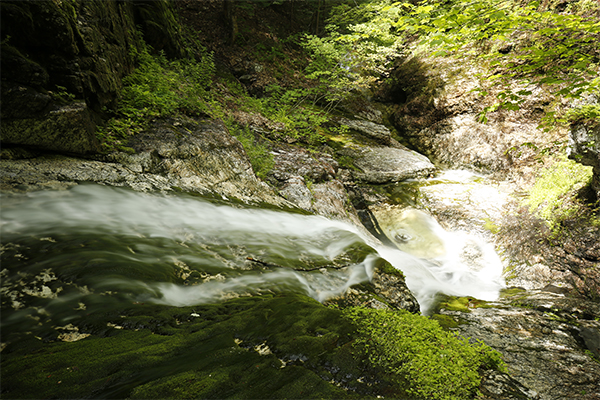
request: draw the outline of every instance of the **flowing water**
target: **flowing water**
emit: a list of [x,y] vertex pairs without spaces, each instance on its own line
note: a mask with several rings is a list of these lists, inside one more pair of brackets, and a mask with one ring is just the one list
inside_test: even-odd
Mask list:
[[[224,204],[188,195],[150,194],[92,184],[78,186],[66,191],[47,191],[2,196],[2,332],[31,330],[43,320],[62,326],[82,314],[134,302],[158,303],[178,306],[210,303],[233,297],[269,292],[290,292],[306,294],[320,301],[339,295],[352,285],[368,281],[372,276],[374,263],[380,256],[405,273],[408,285],[419,301],[423,311],[427,312],[436,293],[441,292],[451,295],[466,295],[492,300],[503,285],[499,260],[488,244],[464,234],[446,232],[429,216],[415,209],[399,217],[402,223],[396,226],[406,246],[388,247],[373,242],[352,225],[322,217]],[[464,263],[464,248],[476,247],[481,263]]]

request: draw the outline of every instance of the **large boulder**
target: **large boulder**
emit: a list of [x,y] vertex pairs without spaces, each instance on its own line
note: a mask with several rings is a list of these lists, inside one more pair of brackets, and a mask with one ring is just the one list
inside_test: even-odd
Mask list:
[[378,184],[398,182],[408,179],[426,177],[435,171],[436,167],[423,155],[399,145],[396,147],[370,146],[349,146],[340,151],[340,154],[351,157],[354,164],[360,171],[355,172],[356,178],[363,182]]
[[222,122],[214,121],[203,122],[190,119],[157,120],[149,129],[134,136],[129,144],[137,153],[131,154],[120,152],[109,154],[101,160],[90,160],[54,155],[38,156],[31,154],[25,159],[11,160],[3,156],[0,161],[1,169],[0,176],[1,188],[5,190],[27,190],[50,187],[59,188],[83,182],[95,182],[118,186],[130,187],[136,190],[177,190],[229,198],[235,198],[248,203],[267,203],[284,207],[293,207],[276,193],[270,187],[255,176],[250,163],[240,142],[229,134]]

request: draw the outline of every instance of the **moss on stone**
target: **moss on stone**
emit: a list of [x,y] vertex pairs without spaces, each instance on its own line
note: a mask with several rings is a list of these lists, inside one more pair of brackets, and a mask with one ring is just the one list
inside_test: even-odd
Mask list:
[[[80,398],[92,396],[106,398],[231,398],[283,398],[369,398],[371,389],[357,380],[361,369],[349,346],[353,327],[339,312],[304,296],[265,296],[237,299],[217,305],[177,308],[141,304],[119,312],[95,315],[97,321],[123,328],[94,329],[95,334],[85,339],[70,343],[59,342],[45,343],[29,336],[23,341],[9,344],[3,353],[2,362],[3,395],[13,398]],[[354,390],[345,390],[328,381],[341,382],[349,377]]]
[[459,324],[453,317],[447,315],[437,314],[433,314],[430,318],[436,321],[437,321],[440,326],[446,331],[458,328]]

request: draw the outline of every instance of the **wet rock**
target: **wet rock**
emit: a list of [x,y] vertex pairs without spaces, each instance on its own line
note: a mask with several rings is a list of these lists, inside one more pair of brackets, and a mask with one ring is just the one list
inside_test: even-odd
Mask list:
[[389,129],[385,126],[381,124],[370,121],[362,120],[352,120],[344,118],[340,118],[338,122],[342,125],[348,126],[349,128],[358,132],[382,144],[389,145],[391,142],[391,133]]
[[414,313],[419,313],[420,306],[417,300],[406,285],[405,278],[401,272],[381,260],[378,266],[376,267],[370,282],[349,288],[347,292],[336,298],[328,300],[325,304],[336,304],[342,307],[351,307],[360,306],[377,309],[402,309]]
[[403,181],[403,180],[427,176],[435,171],[435,166],[424,156],[418,153],[403,147],[388,147],[352,146],[339,151],[341,155],[352,157],[354,161],[354,165],[362,171],[355,173],[356,178],[362,182],[378,184]]
[[0,139],[3,144],[24,145],[63,153],[80,154],[96,153],[101,149],[95,134],[96,127],[91,114],[84,102],[76,102],[69,105],[57,107],[47,113],[35,118],[3,119]]
[[471,309],[468,313],[455,311],[441,310],[442,314],[450,316],[461,321],[457,328],[461,335],[477,340],[481,340],[501,353],[507,365],[510,376],[530,391],[527,397],[543,399],[569,398],[580,399],[596,399],[600,397],[600,363],[593,359],[592,352],[588,350],[582,336],[587,337],[592,348],[596,342],[600,323],[594,320],[598,315],[600,305],[580,299],[570,298],[564,295],[541,291],[526,292],[522,291],[505,297],[497,302],[489,304],[484,308]]

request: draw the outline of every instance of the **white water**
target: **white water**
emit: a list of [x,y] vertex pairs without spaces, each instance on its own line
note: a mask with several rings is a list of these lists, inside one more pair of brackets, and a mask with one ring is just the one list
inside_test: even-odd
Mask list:
[[[260,209],[247,209],[215,204],[196,197],[137,193],[126,190],[95,185],[80,185],[68,191],[59,192],[43,191],[20,196],[3,196],[0,224],[3,243],[29,238],[48,241],[59,241],[66,234],[107,239],[116,238],[109,248],[97,248],[86,254],[87,243],[80,245],[85,249],[67,256],[71,263],[76,256],[81,264],[96,262],[111,273],[103,277],[85,280],[86,286],[91,290],[110,292],[129,292],[135,299],[179,306],[208,303],[238,295],[275,291],[288,291],[304,293],[320,301],[339,295],[355,284],[371,280],[375,258],[380,256],[405,273],[409,287],[419,301],[424,312],[428,310],[436,293],[441,292],[451,295],[471,296],[486,300],[495,299],[503,285],[500,262],[490,246],[469,236],[437,230],[435,222],[429,221],[447,251],[428,257],[422,254],[418,257],[396,248],[374,246],[352,225],[318,216],[310,216]],[[368,244],[374,251],[363,261],[341,270],[332,269],[303,272],[288,268],[259,268],[246,257],[288,267],[306,267],[306,262],[319,266],[330,263],[357,244]],[[159,278],[195,272],[203,278],[188,286]],[[478,261],[474,264],[461,261],[465,246],[478,248]],[[58,276],[63,260],[55,257],[57,262],[44,261],[42,266],[53,268]],[[120,266],[113,272],[112,263]],[[154,275],[158,269],[163,275]]]

